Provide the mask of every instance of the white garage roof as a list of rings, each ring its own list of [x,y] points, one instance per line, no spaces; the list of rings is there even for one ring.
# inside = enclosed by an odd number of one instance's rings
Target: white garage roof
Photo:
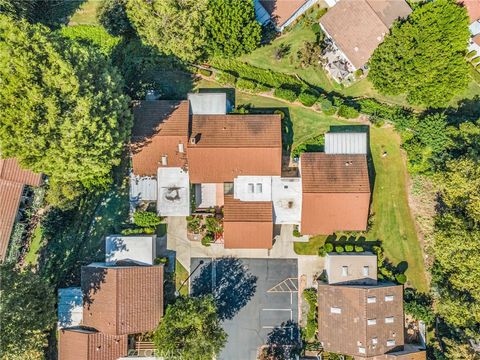
[[[72,287],[68,288],[62,288],[58,289],[58,307],[57,311],[58,317],[58,328],[63,328],[68,327],[79,326],[83,319],[83,300],[82,291],[80,287]]]
[[[226,93],[224,92],[222,93],[192,93],[188,94],[188,99],[190,103],[190,113],[194,115],[225,115],[227,112],[227,102]]]
[[[153,177],[143,177],[136,175],[132,173],[130,177],[130,201],[137,203],[141,201],[157,201],[157,180]]]
[[[186,216],[190,215],[190,185],[188,172],[178,167],[162,167],[158,169],[157,183],[158,181],[158,190],[157,211],[160,216]]]
[[[302,197],[302,185],[301,178],[283,178],[276,176],[272,178],[272,197],[274,213],[274,224],[300,224],[301,219]]]
[[[106,250],[105,261],[110,264],[120,260],[132,260],[136,262],[149,265],[153,265],[154,260],[156,256],[156,235],[125,236],[119,235],[108,235],[105,244]]]
[[[367,154],[367,133],[359,132],[347,132],[343,133],[329,132],[325,134],[325,153],[330,154]]]

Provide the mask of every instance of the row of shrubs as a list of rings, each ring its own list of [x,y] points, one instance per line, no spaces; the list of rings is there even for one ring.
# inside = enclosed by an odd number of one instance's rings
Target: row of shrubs
[[[325,257],[327,253],[336,252],[336,253],[351,252],[363,252],[364,248],[363,247],[359,245],[347,244],[345,246],[341,245],[337,245],[335,246],[331,243],[325,243],[324,245],[319,248],[319,252],[318,252],[320,256]]]
[[[480,56],[475,56],[477,55],[477,51],[475,50],[473,50],[466,54],[467,59],[477,71],[480,71]]]

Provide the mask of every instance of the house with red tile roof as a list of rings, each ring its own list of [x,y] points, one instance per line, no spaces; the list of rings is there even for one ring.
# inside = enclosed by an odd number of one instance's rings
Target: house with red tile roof
[[[34,173],[21,167],[16,159],[11,158],[5,159],[0,159],[0,247],[0,262],[5,260],[10,238],[19,209],[20,204],[25,186],[39,187],[42,183],[42,175]]]
[[[174,103],[161,100],[139,102],[134,110],[135,124],[132,140],[132,170],[130,196],[133,206],[145,202],[155,202],[159,216],[188,216],[195,210],[207,212],[216,209],[217,214],[223,214],[223,243],[225,248],[255,248],[270,249],[273,245],[273,225],[296,224],[303,235],[330,234],[336,231],[361,231],[366,229],[370,202],[370,189],[367,160],[368,137],[366,133],[327,134],[326,153],[303,153],[298,168],[300,175],[282,174],[282,128],[280,115],[250,114],[246,115],[219,113],[227,107],[218,105],[218,94],[205,94],[196,98],[194,107],[189,106],[189,100]],[[200,103],[212,100],[215,106]],[[209,108],[213,109],[211,114],[206,113]],[[191,208],[192,201],[197,209]]]

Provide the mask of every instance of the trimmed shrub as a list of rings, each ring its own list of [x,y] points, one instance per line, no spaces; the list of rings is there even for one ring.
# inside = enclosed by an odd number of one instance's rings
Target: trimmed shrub
[[[327,253],[325,249],[325,245],[324,245],[320,247],[319,247],[318,251],[318,255],[322,257],[325,257]]]
[[[336,113],[336,109],[333,105],[331,101],[324,97],[322,97],[318,102],[323,113],[328,116],[334,115]]]
[[[286,100],[290,102],[294,102],[297,98],[297,94],[294,90],[286,88],[276,88],[274,92],[274,96],[279,98],[282,99]]]
[[[242,78],[238,78],[237,80],[236,87],[242,90],[245,90],[252,91],[257,87],[257,83],[249,79]]]
[[[264,92],[268,92],[271,91],[271,88],[265,85],[258,83],[257,84],[255,90],[255,92],[260,93]]]
[[[157,214],[153,212],[145,211],[138,211],[133,214],[133,221],[135,225],[142,227],[154,227],[160,224],[161,222],[161,218],[157,216]]]
[[[308,106],[309,107],[313,106],[318,98],[318,95],[313,93],[310,91],[304,91],[299,95],[298,99],[304,106]]]
[[[354,248],[354,246],[350,244],[346,244],[348,245],[345,245],[345,251],[348,252],[353,252]]]
[[[207,247],[210,246],[213,241],[213,236],[209,234],[207,234],[202,238],[201,243],[202,245]]]
[[[344,118],[351,119],[357,118],[359,115],[359,111],[354,108],[350,106],[343,104],[339,107],[337,115]]]
[[[319,23],[317,22],[312,25],[312,31],[316,34],[321,34],[322,32],[322,30]]]
[[[302,235],[296,227],[293,231],[293,236],[296,237],[302,237]]]
[[[335,251],[338,253],[343,253],[345,251],[343,246],[339,245],[338,244],[335,248]]]
[[[220,84],[227,85],[235,85],[236,81],[236,77],[232,74],[225,72],[218,72],[216,76],[216,82],[217,80]]]
[[[400,284],[402,284],[402,285],[406,283],[407,279],[407,278],[405,274],[397,274],[395,277],[396,281]]]
[[[334,248],[333,244],[329,243],[326,243],[324,246],[325,250],[327,253],[332,252],[333,252]]]
[[[355,245],[355,252],[363,252],[364,250],[364,248],[363,247],[359,245]]]
[[[143,234],[151,234],[155,233],[155,229],[154,228],[150,228],[146,227],[148,228],[128,228],[121,231],[121,234],[124,235]]]
[[[197,73],[198,73],[204,76],[209,77],[212,75],[212,71],[208,70],[209,69],[198,68]]]
[[[358,79],[362,76],[363,76],[364,73],[362,69],[358,69],[354,72],[354,76],[357,80]]]

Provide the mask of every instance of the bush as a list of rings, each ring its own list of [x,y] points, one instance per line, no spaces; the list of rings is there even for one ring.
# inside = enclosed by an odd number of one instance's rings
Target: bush
[[[201,229],[201,218],[199,217],[188,216],[187,219],[187,227],[188,231],[195,233],[199,233]]]
[[[206,77],[210,77],[212,75],[212,71],[207,69],[202,68],[198,68],[197,71],[200,74]]]
[[[336,113],[336,109],[333,105],[331,101],[324,97],[322,97],[318,102],[323,113],[328,116],[334,115]]]
[[[62,35],[77,42],[81,44],[93,45],[93,46],[98,48],[102,53],[106,55],[110,55],[116,46],[120,44],[121,38],[110,35],[102,26],[88,25],[78,25],[76,26],[67,26],[63,27],[60,31]]]
[[[310,107],[314,105],[318,97],[318,94],[314,94],[313,92],[309,91],[304,91],[299,95],[298,100],[305,106],[306,106]]]
[[[312,25],[312,30],[316,35],[317,33],[317,35],[322,33],[322,30],[320,24],[317,22]]]
[[[395,277],[396,281],[400,284],[405,284],[407,280],[407,278],[405,274],[397,274]]]
[[[293,231],[293,236],[296,237],[302,237],[302,235],[296,227]]]
[[[274,96],[278,98],[286,100],[290,102],[294,102],[297,98],[297,94],[294,90],[286,88],[276,88],[274,92]]]
[[[317,291],[313,288],[309,288],[304,290],[303,294],[305,299],[309,306],[309,310],[307,316],[307,324],[305,330],[305,335],[307,339],[311,339],[315,336],[317,329],[318,324],[317,323]]]
[[[237,80],[236,87],[242,90],[245,90],[252,91],[257,87],[257,83],[249,79],[242,78],[238,78]]]
[[[153,234],[155,233],[155,229],[154,228],[150,228],[146,227],[148,228],[128,228],[121,231],[121,234],[124,235],[143,234]]]
[[[236,77],[233,75],[229,73],[225,72],[218,72],[216,76],[216,82],[217,80],[220,84],[227,85],[235,85],[236,81]]]
[[[359,111],[354,108],[350,106],[343,104],[339,107],[337,115],[344,118],[351,119],[357,118],[359,115]]]
[[[201,244],[207,247],[210,246],[213,241],[214,240],[212,235],[211,234],[207,234],[202,238],[201,243]]]
[[[169,258],[167,257],[158,257],[154,259],[154,264],[158,265],[159,264],[164,264],[166,268],[167,267],[168,267],[169,262]]]
[[[325,257],[327,253],[325,249],[325,245],[321,246],[320,246],[318,251],[318,255],[322,257]]]
[[[335,248],[335,251],[338,253],[343,253],[345,251],[343,246],[339,245],[338,244]]]
[[[126,0],[104,0],[97,13],[97,18],[100,24],[111,34],[117,36],[122,35],[126,35],[134,33],[133,29],[128,18],[127,13],[125,8]]]
[[[363,252],[364,250],[364,248],[363,247],[359,245],[355,245],[355,252]]]
[[[354,248],[354,246],[350,244],[346,244],[348,245],[345,245],[345,251],[348,252],[353,252]]]
[[[333,252],[334,248],[333,244],[329,243],[326,243],[324,246],[326,252],[328,253]]]
[[[133,221],[135,225],[142,227],[154,227],[160,224],[162,220],[158,217],[156,213],[147,211],[136,211],[133,215]]]
[[[474,57],[477,53],[476,50],[473,50],[469,52],[466,54],[466,56],[469,60],[470,59]]]
[[[271,88],[265,85],[258,83],[257,84],[255,90],[255,92],[259,93],[263,92],[267,92],[271,91]]]
[[[358,69],[354,72],[354,76],[357,80],[358,79],[363,76],[364,73],[362,69]]]

